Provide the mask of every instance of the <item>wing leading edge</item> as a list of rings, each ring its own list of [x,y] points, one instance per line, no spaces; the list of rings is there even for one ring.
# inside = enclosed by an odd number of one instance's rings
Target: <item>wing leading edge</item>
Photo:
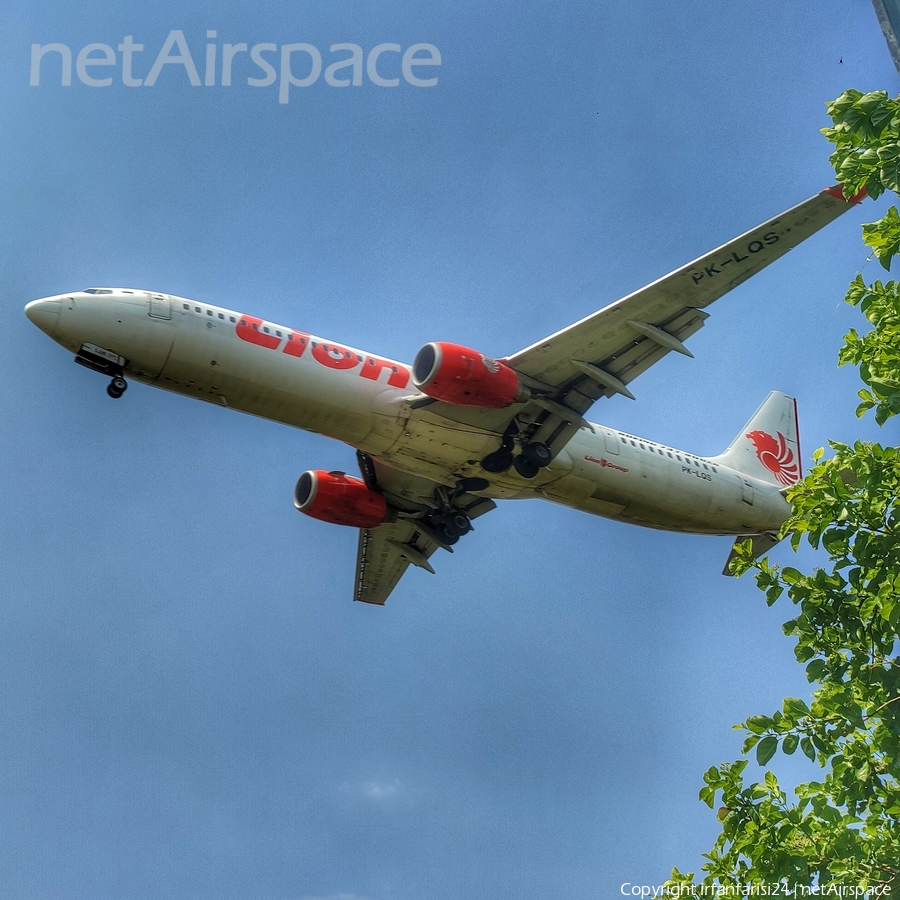
[[[586,379],[597,386],[585,395],[591,402],[599,396],[621,392],[615,383],[603,383],[603,376],[593,377],[574,363],[587,363],[614,377],[623,386],[671,350],[687,352],[682,340],[700,328],[706,316],[697,312],[754,275],[848,210],[860,197],[845,200],[839,186],[825,190],[712,251],[580,321],[512,355],[505,362],[519,372],[560,390],[576,381],[579,394]],[[642,355],[637,348],[649,342],[651,352]]]

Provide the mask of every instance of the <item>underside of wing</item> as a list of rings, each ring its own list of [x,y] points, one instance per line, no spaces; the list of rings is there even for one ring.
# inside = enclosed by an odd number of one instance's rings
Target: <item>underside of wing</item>
[[[401,520],[391,523],[386,523],[372,529],[360,529],[357,559],[354,599],[373,604],[383,605],[411,562],[433,574],[435,569],[427,561],[439,545],[428,538],[409,520]]]
[[[850,208],[839,189],[830,188],[592,315],[509,357],[505,362],[520,373],[558,389],[596,396],[615,394],[669,350],[687,352],[683,340],[700,328],[706,316],[701,310],[776,260]],[[578,363],[591,365],[600,372],[586,372]],[[585,381],[594,383],[596,387],[582,390]]]
[[[494,501],[471,492],[488,484],[474,479],[462,482],[453,490],[424,478],[396,470],[359,451],[358,458],[363,478],[367,485],[383,494],[389,503],[394,518],[376,527],[360,529],[353,599],[382,606],[410,564],[435,573],[429,558],[440,548],[452,553],[456,540],[472,529],[471,520],[495,508]]]

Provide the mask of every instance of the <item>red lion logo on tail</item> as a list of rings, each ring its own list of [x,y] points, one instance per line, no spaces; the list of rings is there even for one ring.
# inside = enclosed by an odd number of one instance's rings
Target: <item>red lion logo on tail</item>
[[[781,432],[777,432],[777,439],[768,433],[757,430],[744,435],[754,443],[757,455],[762,465],[774,474],[775,478],[784,485],[790,485],[795,483],[799,480],[800,472],[792,451],[787,445],[786,439]]]

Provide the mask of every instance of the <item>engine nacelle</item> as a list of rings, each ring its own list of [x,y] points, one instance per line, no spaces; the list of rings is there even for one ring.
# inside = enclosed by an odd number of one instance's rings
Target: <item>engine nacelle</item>
[[[328,472],[320,470],[308,470],[300,476],[294,491],[294,505],[300,511],[314,518],[331,523],[361,528],[373,528],[383,523],[387,519],[388,509],[384,496],[368,487],[363,481],[340,472]]]
[[[416,387],[428,396],[456,405],[498,409],[507,407],[516,402],[523,402],[530,397],[529,391],[521,385],[517,374],[513,369],[478,352],[456,344],[445,342],[432,342],[423,346],[417,355],[413,364],[413,381]]]

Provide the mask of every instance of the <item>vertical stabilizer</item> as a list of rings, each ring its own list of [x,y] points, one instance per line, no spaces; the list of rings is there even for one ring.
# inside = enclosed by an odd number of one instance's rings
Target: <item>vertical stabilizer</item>
[[[772,391],[723,454],[714,458],[715,462],[728,466],[746,475],[769,483],[781,488],[794,484],[802,478],[796,400],[788,395]]]

